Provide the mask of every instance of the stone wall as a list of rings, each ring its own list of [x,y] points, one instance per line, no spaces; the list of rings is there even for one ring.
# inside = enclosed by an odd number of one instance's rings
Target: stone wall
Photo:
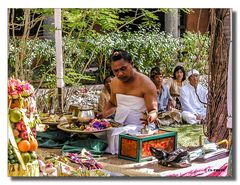
[[[68,112],[69,106],[72,105],[80,107],[87,106],[91,107],[95,110],[97,110],[99,95],[100,94],[103,87],[102,83],[99,85],[88,85],[80,87],[68,87],[64,88],[63,100],[64,108],[64,112]],[[54,113],[58,105],[57,94],[57,89],[39,89],[36,93],[36,98],[38,111],[43,112],[47,112]]]

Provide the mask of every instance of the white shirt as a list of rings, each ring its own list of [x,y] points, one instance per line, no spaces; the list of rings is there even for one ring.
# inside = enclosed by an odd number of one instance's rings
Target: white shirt
[[[202,85],[198,84],[197,89],[197,93],[201,101],[201,102],[199,100],[195,92],[195,90],[193,86],[189,84],[187,84],[182,87],[180,91],[180,97],[179,97],[183,111],[187,111],[193,113],[191,114],[195,114],[197,113],[204,116],[206,115],[206,109],[203,103],[200,103],[202,102],[207,103],[207,91]]]

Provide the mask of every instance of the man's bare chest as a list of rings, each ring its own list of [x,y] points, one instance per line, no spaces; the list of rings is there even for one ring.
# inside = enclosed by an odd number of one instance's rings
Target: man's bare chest
[[[139,84],[135,83],[135,84],[126,85],[122,84],[117,84],[114,90],[112,91],[116,94],[123,94],[136,96],[141,97],[143,97],[143,93],[142,88]]]

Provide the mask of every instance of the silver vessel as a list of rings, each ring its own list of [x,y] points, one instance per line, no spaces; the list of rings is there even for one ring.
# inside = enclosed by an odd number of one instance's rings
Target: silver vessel
[[[90,120],[95,118],[95,115],[93,109],[89,108],[81,108],[80,110],[79,108],[78,117],[78,121],[81,123],[89,123]]]

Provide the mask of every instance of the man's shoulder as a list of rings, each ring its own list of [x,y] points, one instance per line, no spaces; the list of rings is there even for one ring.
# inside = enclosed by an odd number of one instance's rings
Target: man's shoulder
[[[141,89],[143,93],[148,93],[149,95],[149,92],[154,92],[156,91],[156,87],[155,85],[149,77],[143,74],[138,72],[138,76],[137,87],[138,85]]]
[[[111,85],[114,84],[115,84],[119,83],[119,79],[117,77],[113,77],[111,81]]]
[[[186,93],[188,94],[190,92],[191,88],[189,83],[188,83],[184,85],[183,85],[180,90],[180,94],[183,93],[187,94]]]
[[[142,73],[137,72],[138,77],[140,82],[145,84],[146,83],[153,83],[151,79],[146,75]]]
[[[181,90],[186,90],[190,88],[190,84],[188,83],[184,84],[181,88]]]

